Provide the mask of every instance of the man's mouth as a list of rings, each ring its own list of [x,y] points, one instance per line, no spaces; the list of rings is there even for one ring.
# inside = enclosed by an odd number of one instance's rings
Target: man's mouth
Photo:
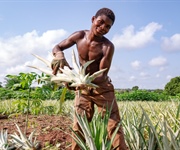
[[[104,35],[103,31],[97,29],[97,33],[102,35],[103,33]]]

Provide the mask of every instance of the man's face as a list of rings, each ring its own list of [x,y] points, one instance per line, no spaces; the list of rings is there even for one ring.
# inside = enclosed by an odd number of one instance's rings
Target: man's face
[[[113,24],[112,20],[108,17],[105,15],[101,15],[97,17],[93,17],[92,20],[93,26],[92,24],[93,31],[96,36],[102,36],[109,32],[110,29]]]

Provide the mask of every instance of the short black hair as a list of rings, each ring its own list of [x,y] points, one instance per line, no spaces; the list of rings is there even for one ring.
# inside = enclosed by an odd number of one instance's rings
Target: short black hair
[[[107,8],[102,8],[100,9],[96,12],[95,17],[97,17],[103,14],[104,15],[105,15],[111,19],[114,24],[115,19],[115,15],[113,11],[111,9]]]

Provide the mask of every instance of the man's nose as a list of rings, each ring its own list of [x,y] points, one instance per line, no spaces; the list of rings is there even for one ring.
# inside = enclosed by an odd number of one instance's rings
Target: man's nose
[[[103,31],[105,31],[105,25],[103,24],[100,26]]]

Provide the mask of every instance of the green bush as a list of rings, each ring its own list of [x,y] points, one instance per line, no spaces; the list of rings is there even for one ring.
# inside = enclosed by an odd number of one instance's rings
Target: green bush
[[[165,85],[165,89],[164,89],[167,94],[173,96],[177,96],[175,95],[180,94],[180,76],[178,76],[173,78]]]
[[[0,99],[3,100],[9,99],[13,98],[14,94],[14,92],[12,90],[4,88],[0,88]]]
[[[32,88],[30,94],[30,99],[33,100],[39,99],[44,100],[50,99],[55,100],[59,100],[60,98],[60,94],[61,96],[62,90],[64,88],[61,88],[57,90],[53,91],[52,89],[37,87],[36,88]],[[4,88],[2,88],[4,87],[0,88],[0,100],[13,99],[28,99],[29,94],[29,90],[28,89],[22,90],[24,89],[18,90],[16,90]],[[74,92],[72,91],[67,90],[65,98],[65,100],[73,100],[75,96]]]
[[[141,90],[137,90],[135,91],[126,92],[122,93],[116,92],[115,95],[117,100],[122,101],[163,101],[170,100],[169,96],[168,96],[163,93],[157,93],[153,91]]]

